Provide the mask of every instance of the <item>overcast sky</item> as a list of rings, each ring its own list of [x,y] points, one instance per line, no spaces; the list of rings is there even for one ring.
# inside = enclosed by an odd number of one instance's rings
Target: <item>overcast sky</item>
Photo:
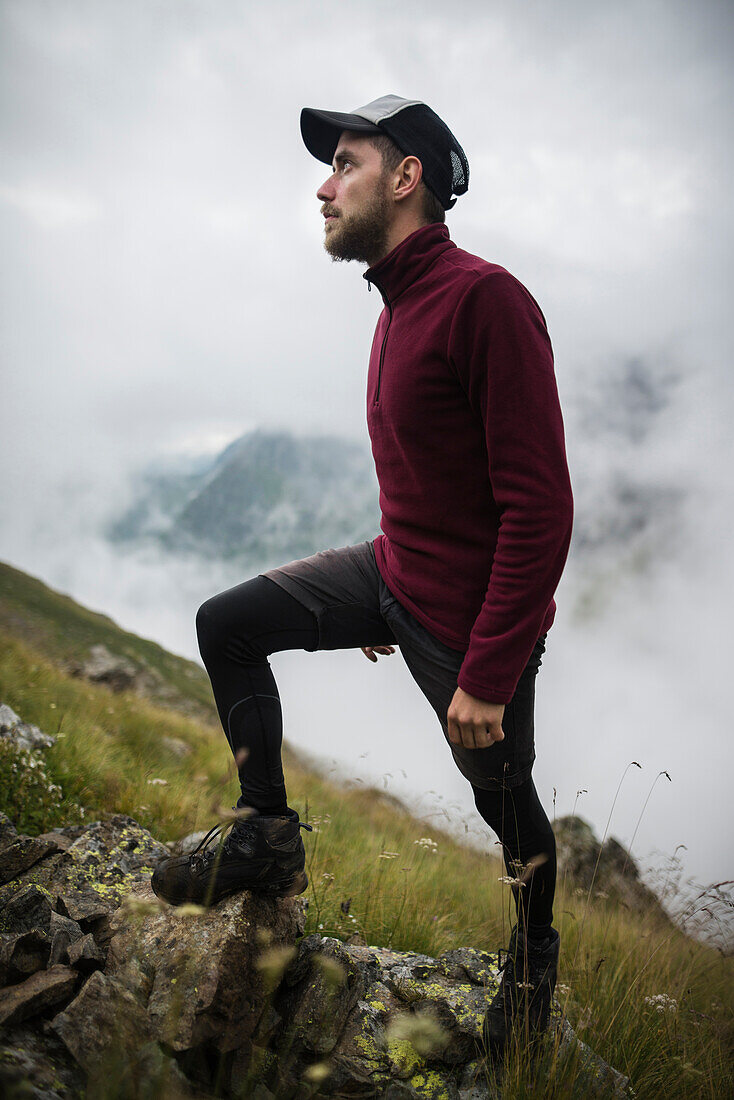
[[[1,131],[0,242],[3,258],[4,460],[13,477],[45,486],[63,469],[106,468],[134,456],[236,434],[254,423],[282,424],[300,430],[341,428],[345,434],[364,438],[364,364],[379,301],[368,294],[358,265],[332,265],[321,246],[322,228],[315,192],[325,173],[301,144],[297,120],[303,104],[347,110],[387,91],[426,100],[448,121],[469,154],[472,186],[448,218],[457,243],[511,269],[541,301],[554,343],[562,396],[573,392],[576,378],[615,355],[651,350],[698,361],[702,371],[723,364],[731,248],[731,5],[724,2],[570,2],[339,3],[154,0],[3,0],[0,33]]]
[[[726,0],[615,0],[483,0],[311,3],[306,0],[1,0],[0,5],[0,208],[2,392],[0,554],[54,581],[65,545],[88,586],[93,570],[54,513],[59,482],[91,485],[93,506],[115,508],[117,486],[131,467],[165,455],[216,447],[255,425],[336,432],[367,443],[364,412],[366,362],[380,296],[367,293],[360,265],[333,264],[324,252],[317,189],[327,172],[302,146],[298,123],[302,105],[348,110],[388,92],[425,100],[447,121],[468,153],[471,187],[447,218],[456,243],[510,269],[535,295],[549,321],[573,477],[580,482],[592,458],[575,426],[575,410],[632,356],[672,368],[682,380],[676,417],[668,418],[666,446],[648,460],[693,489],[687,563],[654,608],[617,607],[615,625],[623,650],[640,622],[649,632],[641,649],[654,649],[655,631],[702,640],[692,652],[659,659],[656,681],[685,771],[685,741],[705,708],[721,782],[729,755],[730,706],[726,695],[728,623],[712,621],[731,596],[732,425],[734,410],[729,329],[732,287],[732,4]],[[720,878],[726,829],[713,850],[705,847],[724,814],[699,786],[696,805],[710,814],[697,842]],[[575,679],[562,647],[554,687],[550,668],[547,701],[565,707]],[[612,764],[599,755],[595,778],[618,774],[633,751],[633,740]],[[41,519],[57,558],[22,541]],[[625,672],[620,665],[600,680],[610,710]],[[100,565],[98,607],[115,611],[113,595]],[[666,687],[666,676],[689,691],[684,702]],[[650,701],[644,724],[657,729],[657,711]],[[646,681],[640,677],[636,707],[645,706]],[[681,628],[680,606],[699,617]]]

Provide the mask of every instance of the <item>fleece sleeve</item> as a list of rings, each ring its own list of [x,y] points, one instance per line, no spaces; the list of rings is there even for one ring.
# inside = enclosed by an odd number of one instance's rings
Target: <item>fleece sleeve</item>
[[[566,561],[572,529],[573,501],[565,449],[564,430],[554,371],[553,353],[542,312],[526,288],[510,273],[502,270],[481,275],[463,296],[453,318],[449,340],[449,358],[474,412],[481,420],[485,434],[490,488],[499,521],[498,539],[485,599],[471,631],[469,646],[458,677],[459,686],[473,696],[497,703],[508,703],[541,630]]]

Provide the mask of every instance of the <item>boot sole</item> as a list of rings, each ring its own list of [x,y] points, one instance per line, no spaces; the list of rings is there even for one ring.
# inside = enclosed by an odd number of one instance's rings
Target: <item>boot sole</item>
[[[236,886],[202,899],[197,899],[189,896],[165,895],[154,881],[154,875],[151,879],[151,888],[157,897],[173,906],[188,904],[197,904],[208,908],[233,895],[245,891],[253,893],[262,894],[275,898],[296,896],[302,894],[308,887],[308,878],[305,872],[299,872],[289,882],[247,886]]]

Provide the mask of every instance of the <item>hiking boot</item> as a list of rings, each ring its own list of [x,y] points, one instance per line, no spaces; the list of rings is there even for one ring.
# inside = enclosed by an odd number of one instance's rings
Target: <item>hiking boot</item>
[[[226,839],[222,836],[227,825],[215,826],[189,855],[168,858],[162,861],[152,875],[151,883],[154,894],[173,905],[192,903],[210,906],[239,891],[249,890],[275,897],[294,896],[304,892],[308,884],[305,868],[305,852],[299,829],[311,830],[311,826],[300,821],[297,812],[290,810],[286,816],[254,816],[235,821]]]
[[[499,1054],[504,1050],[514,1032],[530,1040],[546,1030],[549,1023],[552,1000],[557,978],[560,938],[554,928],[545,943],[537,945],[515,926],[512,932],[508,949],[500,968],[502,972],[499,987],[486,1012],[483,1025],[483,1036],[486,1048],[493,1054]]]

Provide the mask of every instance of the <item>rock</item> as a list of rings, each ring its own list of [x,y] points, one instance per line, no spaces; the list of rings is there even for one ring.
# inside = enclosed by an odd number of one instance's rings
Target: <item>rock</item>
[[[170,737],[162,737],[160,743],[163,748],[177,758],[182,759],[188,757],[193,751],[192,747],[186,742],[181,739]]]
[[[0,851],[17,838],[18,834],[17,830],[13,822],[5,813],[0,811]]]
[[[51,942],[49,936],[39,930],[34,930],[14,934],[0,933],[0,986],[5,986],[23,980],[40,969],[44,969],[49,961]]]
[[[36,885],[28,885],[18,890],[3,907],[0,913],[0,931],[7,933],[19,933],[40,930],[47,934],[50,930],[52,907],[52,899],[47,891]]]
[[[48,966],[68,962],[68,950],[71,944],[83,937],[84,933],[77,922],[57,912],[52,912],[50,919],[50,929],[51,945]]]
[[[9,706],[2,704],[0,708],[0,737],[8,738],[20,749],[35,751],[49,748],[55,744],[55,738],[42,732],[37,726],[25,723],[21,719]]]
[[[586,1095],[593,1097],[625,1097],[629,1095],[629,1079],[610,1066],[600,1058],[584,1043],[576,1035],[566,1019],[558,1023],[558,1029],[560,1033],[559,1054],[561,1058],[576,1054],[578,1058],[579,1074],[583,1079],[586,1087]]]
[[[150,1040],[150,1027],[145,1011],[133,994],[117,981],[101,972],[96,972],[90,977],[77,996],[65,1009],[52,1020],[51,1028],[87,1074],[94,1073],[112,1047],[121,1062],[129,1059]]]
[[[169,846],[169,852],[175,856],[186,855],[190,854],[207,835],[206,831],[202,830],[189,834],[180,840],[173,843]]]
[[[130,658],[114,654],[103,644],[91,646],[88,657],[83,663],[72,666],[71,671],[73,675],[86,679],[93,683],[103,684],[116,692],[130,690],[141,696],[163,695],[164,682],[154,669],[142,667]]]
[[[19,984],[7,987],[0,991],[0,1024],[6,1026],[20,1022],[68,999],[71,995],[78,981],[78,975],[68,967],[58,965],[46,970],[37,972]]]
[[[633,911],[655,915],[666,924],[671,923],[655,894],[644,885],[640,878],[638,866],[628,851],[614,837],[607,838],[603,845],[597,839],[590,825],[581,818],[569,815],[556,820],[553,827],[556,838],[559,879],[568,876],[582,889],[606,897],[611,897]]]
[[[38,840],[52,842],[56,845],[56,850],[65,851],[72,845],[74,841],[83,831],[83,827],[75,827],[67,832],[59,830],[52,831],[41,834],[37,837]]]
[[[18,836],[0,851],[0,885],[9,882],[41,860],[55,852],[61,850],[60,846],[55,840],[38,837]]]
[[[0,911],[14,894],[31,883],[48,892],[51,899],[59,898],[65,915],[86,925],[84,931],[95,931],[94,927],[117,908],[126,894],[148,882],[156,863],[169,855],[168,849],[131,818],[125,815],[114,815],[109,820],[93,822],[71,834],[72,842],[66,850],[55,852],[21,874],[8,885],[0,889]],[[2,913],[0,913],[0,931],[2,927]]]
[[[258,941],[258,930],[267,929],[268,950],[293,943],[303,931],[305,916],[303,901],[291,898],[273,899],[243,891],[205,911],[196,907],[162,908],[147,885],[130,900],[143,910],[139,919],[131,919],[129,907],[112,918],[113,937],[110,944],[107,971],[118,983],[146,1003],[152,1036],[179,1052],[209,1041],[223,1052],[246,1043],[255,1030],[265,1004],[263,980],[256,964],[264,949]]]
[[[315,1055],[326,1056],[331,1073],[321,1087],[321,1095],[401,1097],[411,1100],[429,1097],[456,1100],[497,1100],[500,1092],[482,1060],[481,1024],[488,1002],[496,989],[498,977],[495,956],[466,947],[446,953],[436,960],[417,954],[339,944],[311,935],[301,943],[298,957],[286,972],[276,1002],[284,1018],[283,1033],[291,1044],[265,1083],[278,1094],[278,1089],[297,1095],[298,1083]],[[626,1088],[627,1080],[577,1044],[576,1036],[555,1006],[550,1035],[561,1028],[561,1042],[566,1053],[579,1049],[584,1095],[595,1095],[601,1080],[605,1087]],[[317,957],[334,958],[344,972],[337,989],[336,1010],[330,1016],[323,1011],[325,991],[313,967]],[[361,994],[345,1020],[339,1001],[349,971],[357,971]],[[312,1038],[321,1029],[321,1041]]]
[[[75,922],[87,922],[94,921],[110,912],[112,906],[109,899],[100,897],[93,887],[91,886],[75,891],[65,888],[63,893],[59,895],[59,904],[65,916]]]
[[[39,1031],[32,1022],[4,1031],[4,1043],[0,1047],[0,1095],[19,1100],[70,1100],[84,1095],[84,1078],[81,1070],[60,1041],[46,1029]]]
[[[112,654],[103,644],[98,644],[91,647],[88,658],[75,670],[76,674],[95,683],[104,683],[116,691],[120,691],[128,689],[134,684],[138,669],[134,663],[128,659]]]
[[[90,934],[86,934],[70,944],[67,950],[68,961],[70,966],[84,974],[104,968],[107,954],[97,946],[94,937]]]
[[[322,939],[317,949],[308,951],[309,966],[302,979],[290,995],[289,1000],[293,1007],[288,1015],[290,1032],[296,1042],[312,1053],[327,1054],[334,1048],[348,1016],[364,992],[366,967],[364,960],[352,957],[347,949],[337,939]]]
[[[501,1100],[501,1095],[493,1075],[489,1078],[486,1065],[480,1060],[467,1063],[459,1080],[458,1100]]]
[[[459,948],[442,953],[437,960],[441,970],[445,976],[462,981],[467,979],[472,983],[485,987],[491,985],[496,981],[497,969],[496,956],[484,951],[480,951],[472,948]]]

